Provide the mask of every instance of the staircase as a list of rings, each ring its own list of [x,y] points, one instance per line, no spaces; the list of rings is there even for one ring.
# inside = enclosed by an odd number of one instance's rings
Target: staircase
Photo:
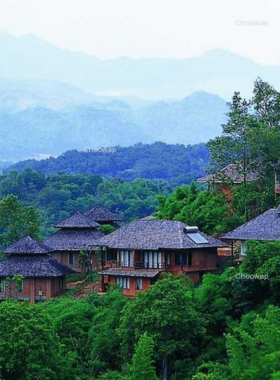
[[[86,296],[90,293],[92,292],[96,292],[96,294],[99,290],[99,281],[94,281],[96,282],[93,282],[84,286],[83,287],[83,288],[78,291],[73,297],[75,299],[77,299],[82,298]]]

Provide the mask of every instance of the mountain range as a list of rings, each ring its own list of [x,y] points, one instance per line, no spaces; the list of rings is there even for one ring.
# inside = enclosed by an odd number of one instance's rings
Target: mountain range
[[[210,51],[201,56],[187,59],[153,58],[132,59],[127,57],[107,60],[102,60],[92,55],[62,49],[31,35],[17,37],[4,33],[0,33],[1,66],[0,71],[0,161],[16,161],[28,158],[43,158],[49,156],[56,156],[68,150],[76,149],[81,151],[100,147],[129,146],[139,142],[146,143],[160,141],[170,144],[194,144],[207,141],[221,133],[221,125],[226,122],[228,109],[226,102],[236,90],[241,91],[244,96],[249,95],[253,87],[253,82],[258,76],[274,85],[280,87],[280,66],[263,66],[239,55],[218,49]]]
[[[133,145],[139,142],[148,143],[159,141],[175,144],[180,143],[187,145],[207,141],[221,133],[221,124],[226,121],[227,106],[225,101],[218,96],[202,92],[197,92],[181,100],[153,102],[141,107],[132,107],[119,100],[113,100],[105,102],[98,102],[95,98],[79,89],[75,92],[75,87],[55,82],[48,82],[45,88],[42,81],[20,82],[13,82],[10,88],[5,79],[5,85],[0,88],[0,139],[1,143],[0,160],[9,160],[16,161],[28,158],[43,158],[47,156],[56,156],[65,151],[75,149],[79,150],[94,149],[102,147],[127,146]]]
[[[36,80],[59,81],[72,85],[97,96],[116,96],[122,98],[130,97],[156,100],[170,98],[182,98],[196,91],[204,91],[217,94],[229,101],[234,91],[241,91],[245,97],[251,93],[254,80],[259,77],[269,82],[276,87],[280,88],[280,66],[264,66],[237,54],[218,49],[211,50],[200,56],[186,59],[156,58],[146,58],[134,59],[126,57],[104,60],[99,59],[95,56],[79,52],[75,52],[60,48],[31,35],[17,37],[4,33],[0,33],[0,47],[1,55],[0,78],[20,80],[32,79]]]

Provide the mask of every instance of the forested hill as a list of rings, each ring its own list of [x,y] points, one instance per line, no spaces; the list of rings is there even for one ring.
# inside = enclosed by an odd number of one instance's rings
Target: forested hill
[[[108,148],[98,152],[80,152],[76,150],[66,152],[56,158],[52,157],[47,159],[38,161],[34,160],[28,160],[20,162],[10,167],[9,171],[14,169],[20,172],[27,168],[42,172],[46,175],[57,173],[63,173],[72,174],[76,173],[97,174],[106,177],[116,177],[121,178],[127,181],[131,181],[136,178],[141,178],[170,181],[174,180],[174,185],[178,185],[182,183],[189,183],[194,180],[203,175],[209,161],[209,154],[208,149],[205,144],[199,144],[190,146],[178,145],[171,145],[160,142],[150,144],[144,144],[140,143],[130,147],[122,147]]]

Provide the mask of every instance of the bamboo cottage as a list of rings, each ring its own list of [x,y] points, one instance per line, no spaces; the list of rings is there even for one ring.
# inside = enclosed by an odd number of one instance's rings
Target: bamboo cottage
[[[19,300],[26,300],[32,303],[43,301],[53,297],[59,296],[65,288],[65,279],[66,275],[73,273],[72,269],[54,259],[50,256],[52,249],[45,244],[37,241],[28,236],[4,250],[5,257],[0,262],[0,300],[4,300],[8,297],[15,297]],[[23,280],[17,289],[12,279],[15,275],[19,275],[23,276]]]
[[[162,272],[169,272],[176,275],[181,273],[190,277],[194,282],[199,281],[204,273],[216,270],[217,248],[226,246],[226,244],[217,239],[206,235],[200,232],[197,227],[192,227],[177,221],[145,219],[127,224],[114,232],[100,239],[95,243],[101,247],[102,257],[102,269],[100,272],[100,291],[104,292],[109,284],[118,283],[123,289],[123,293],[127,296],[135,296],[139,291],[146,290],[160,278]]]

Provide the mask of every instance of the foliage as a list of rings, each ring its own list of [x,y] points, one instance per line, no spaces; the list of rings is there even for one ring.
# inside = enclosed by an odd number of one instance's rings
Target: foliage
[[[22,287],[22,285],[24,278],[25,277],[20,274],[17,274],[11,277],[6,277],[5,280],[5,289],[9,290],[7,296],[10,297],[14,296],[16,294],[17,297],[18,295],[18,293]]]
[[[53,326],[53,322],[45,312],[37,310],[28,304],[15,301],[7,301],[0,304],[0,377],[3,379],[21,379],[26,380],[39,379],[43,380],[48,379],[65,379],[62,369],[60,366],[62,360],[60,356],[60,348],[58,344]]]
[[[5,240],[10,241],[12,236],[15,241],[21,233],[17,233],[18,228],[26,230],[32,235],[36,235],[37,230],[33,231],[31,222],[26,226],[29,220],[34,220],[34,227],[37,219],[34,208],[39,212],[43,237],[47,236],[56,231],[51,227],[59,221],[69,216],[78,210],[83,212],[97,205],[101,206],[120,215],[126,221],[147,216],[156,211],[158,205],[157,194],[170,194],[171,189],[168,184],[141,179],[137,179],[129,184],[119,179],[103,179],[97,175],[78,174],[74,175],[54,174],[46,178],[41,173],[27,169],[22,173],[13,171],[6,175],[0,177],[0,200],[9,196],[2,206],[3,213],[0,208],[0,224],[2,215],[4,225],[12,221],[17,224]],[[15,195],[26,206],[25,217],[17,217],[23,215],[22,211],[15,210],[15,216],[10,212],[20,207],[16,202]],[[109,230],[107,226],[102,226],[108,234]]]
[[[240,204],[242,204],[245,220],[249,220],[250,198],[249,191],[248,187],[249,181],[249,176],[254,173],[258,178],[258,188],[257,192],[269,194],[268,198],[273,202],[273,187],[274,173],[278,168],[280,145],[279,111],[280,107],[280,95],[273,87],[257,78],[254,87],[252,99],[247,100],[242,98],[238,92],[235,93],[229,106],[230,106],[229,119],[227,123],[223,126],[223,134],[208,143],[211,157],[210,168],[212,172],[218,171],[230,163],[237,165],[237,169],[244,180],[240,187],[239,195],[241,195]]]
[[[177,186],[183,183],[189,183],[204,174],[204,169],[207,165],[209,161],[209,156],[208,149],[205,144],[190,145],[186,146],[177,144],[171,145],[160,142],[157,142],[149,145],[140,143],[130,147],[122,147],[118,146],[114,148],[115,153],[95,152],[78,152],[77,150],[69,151],[61,155],[56,158],[52,157],[48,159],[39,161],[31,160],[20,162],[12,167],[15,170],[22,172],[27,168],[49,175],[62,172],[71,175],[76,173],[93,175],[96,174],[105,177],[121,178],[127,181],[132,181],[138,178],[143,178],[153,180],[174,181]]]
[[[204,319],[195,309],[191,296],[188,292],[190,288],[178,278],[171,275],[165,277],[154,285],[146,292],[140,293],[134,301],[127,304],[122,315],[120,323],[119,333],[122,340],[122,353],[127,360],[130,360],[135,344],[145,332],[153,339],[155,347],[155,354],[156,366],[162,367],[163,379],[167,378],[168,371],[175,373],[179,376],[187,373],[189,360],[197,354],[199,343],[204,331]],[[180,365],[184,362],[184,366]]]
[[[223,232],[228,231],[231,218],[230,207],[225,196],[205,191],[200,192],[198,186],[193,183],[189,186],[182,186],[176,189],[170,197],[158,196],[159,204],[158,212],[154,215],[160,219],[164,219],[177,220],[192,225],[197,225],[200,229],[206,233],[211,234],[215,232]]]
[[[154,356],[154,343],[152,338],[147,335],[147,333],[144,333],[139,340],[136,347],[132,360],[133,366],[132,364],[130,380],[145,380],[147,379],[152,380],[157,380],[156,372],[155,372],[153,356]]]
[[[101,225],[99,228],[100,231],[107,235],[108,234],[109,234],[115,231],[116,228],[113,226],[109,224],[103,224],[105,225]]]
[[[93,374],[96,375],[106,371],[120,369],[120,361],[118,360],[119,356],[120,338],[117,333],[116,329],[119,324],[122,311],[127,301],[119,289],[113,289],[104,296],[102,304],[99,308],[93,320],[93,323],[89,333],[88,341],[90,353],[90,358]]]
[[[8,195],[0,201],[0,248],[5,247],[22,238],[28,235],[38,240],[39,234],[39,223],[37,213],[33,207],[24,207],[17,197],[13,195]]]

